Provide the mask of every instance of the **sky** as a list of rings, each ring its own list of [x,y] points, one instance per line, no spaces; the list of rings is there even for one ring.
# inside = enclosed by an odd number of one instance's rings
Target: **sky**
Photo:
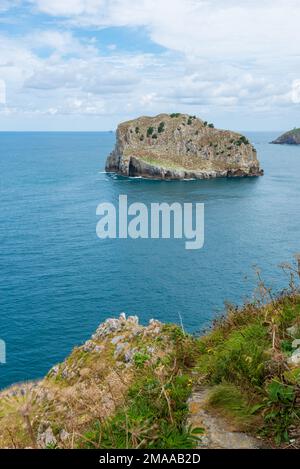
[[[235,130],[286,130],[300,126],[300,0],[158,0],[0,0],[0,131],[52,130],[91,131],[114,130],[119,122],[143,115],[154,115],[164,112],[177,112],[188,113],[214,123],[217,127]]]

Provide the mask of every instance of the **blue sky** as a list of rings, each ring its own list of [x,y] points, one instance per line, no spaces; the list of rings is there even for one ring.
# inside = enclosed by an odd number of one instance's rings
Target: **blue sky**
[[[219,127],[240,130],[284,130],[300,125],[300,2],[296,0],[225,0],[0,0],[0,130],[113,130],[119,122],[141,115],[153,115],[163,112],[187,112],[213,122]]]

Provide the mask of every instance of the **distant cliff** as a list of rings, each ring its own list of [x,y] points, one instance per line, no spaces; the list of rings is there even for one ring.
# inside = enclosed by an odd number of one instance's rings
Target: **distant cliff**
[[[300,143],[300,131],[299,127],[297,130],[296,128],[292,130],[285,133],[279,137],[275,140],[270,143],[274,144],[284,144],[299,145]]]
[[[161,114],[155,117],[143,117],[120,124],[117,130],[117,140],[115,148],[106,161],[106,172],[115,172],[121,175],[134,177],[139,176],[155,179],[201,179],[221,177],[234,177],[259,176],[263,174],[257,156],[256,150],[244,136],[231,131],[215,129],[213,125],[195,117],[184,114]]]

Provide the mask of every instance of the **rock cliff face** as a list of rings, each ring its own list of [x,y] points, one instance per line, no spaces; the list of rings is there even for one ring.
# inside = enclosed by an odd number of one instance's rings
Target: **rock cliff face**
[[[287,132],[282,135],[275,140],[270,143],[277,144],[284,144],[299,145],[300,143],[300,129],[294,129],[292,130]]]
[[[184,114],[161,114],[155,117],[143,117],[120,124],[117,130],[117,139],[115,148],[106,161],[106,172],[115,172],[123,176],[136,177],[140,176],[155,179],[201,179],[221,177],[234,177],[259,176],[263,174],[257,156],[256,150],[243,135],[230,131],[214,129],[213,125],[194,117]]]

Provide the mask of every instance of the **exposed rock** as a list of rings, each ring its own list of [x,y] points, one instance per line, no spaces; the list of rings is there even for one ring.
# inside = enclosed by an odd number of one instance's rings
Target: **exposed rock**
[[[97,345],[95,346],[93,351],[97,353],[101,353],[105,348],[104,345]]]
[[[45,424],[41,424],[39,429],[38,431],[37,440],[38,446],[42,448],[46,448],[48,446],[53,446],[57,444],[57,439],[56,439],[50,426],[49,426],[44,430],[43,431],[44,425]]]
[[[126,315],[123,311],[123,313],[121,313],[119,317],[119,321],[126,321]]]
[[[63,442],[68,440],[70,436],[70,434],[64,429],[62,429],[59,434],[59,439]]]
[[[129,316],[127,320],[130,324],[137,325],[139,324],[139,321],[138,316]]]
[[[111,318],[107,319],[104,323],[99,326],[95,333],[92,337],[93,340],[97,340],[114,332],[120,331],[124,323],[123,320],[123,315],[121,319],[122,320],[119,320],[115,318]]]
[[[292,343],[292,347],[295,349],[299,347],[300,345],[300,339],[295,339]]]
[[[200,437],[198,446],[199,448],[216,449],[257,449],[262,446],[259,440],[242,432],[235,431],[226,421],[218,416],[213,415],[206,409],[209,392],[207,389],[200,389],[202,390],[194,391],[189,400],[189,414],[188,425],[194,428],[204,428],[204,434]]]
[[[98,345],[92,340],[87,340],[85,344],[82,347],[82,349],[86,352],[92,352],[99,353],[103,351],[104,347],[103,345]]]
[[[125,352],[124,357],[125,363],[132,363],[132,362],[134,358],[135,353],[137,352],[137,348],[132,348],[134,349],[130,349]]]
[[[288,358],[288,364],[293,365],[291,366],[296,366],[300,364],[300,347],[293,352],[292,356]]]
[[[52,367],[49,371],[48,375],[54,376],[58,375],[58,374],[60,370],[60,366],[58,365],[56,365]]]
[[[76,373],[68,368],[66,365],[62,370],[61,375],[62,378],[66,380],[70,380],[76,376]]]
[[[125,336],[124,335],[120,335],[115,337],[111,340],[111,342],[114,346],[115,345],[119,342],[125,338]]]
[[[94,350],[96,346],[95,342],[91,340],[87,340],[83,346],[83,350],[86,352],[90,352],[94,351]]]
[[[270,143],[274,144],[282,144],[299,145],[300,143],[300,128],[296,128],[292,130],[285,133],[279,137],[275,140]]]
[[[114,354],[114,358],[118,358],[123,352],[124,354],[124,350],[129,346],[129,343],[127,342],[123,342],[125,343],[118,343],[115,350]]]
[[[294,325],[286,329],[287,334],[293,338],[296,338],[296,334],[297,335],[299,331],[299,327],[298,325]]]
[[[117,130],[117,140],[115,148],[106,161],[106,172],[115,172],[123,176],[136,177],[140,176],[153,179],[202,179],[222,177],[234,177],[259,176],[263,174],[258,161],[256,151],[244,136],[234,132],[216,129],[196,117],[183,114],[170,115],[166,114],[161,114],[155,117],[143,117],[120,124]]]

